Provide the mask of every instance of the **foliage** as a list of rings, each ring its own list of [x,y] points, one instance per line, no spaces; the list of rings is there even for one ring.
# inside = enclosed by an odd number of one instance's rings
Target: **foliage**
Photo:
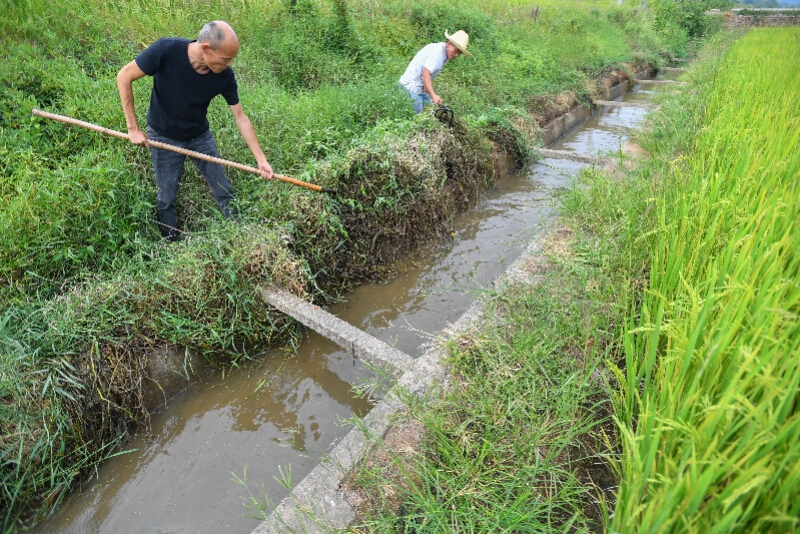
[[[652,3],[655,15],[654,20],[655,29],[665,38],[672,48],[680,50],[680,55],[686,54],[689,44],[717,30],[722,22],[716,17],[711,17],[705,14],[710,9],[728,9],[734,4],[729,0],[656,0]]]
[[[498,44],[498,32],[495,21],[475,7],[441,3],[426,3],[413,4],[410,11],[409,18],[411,24],[415,29],[420,40],[424,42],[439,41],[444,41],[444,29],[452,33],[458,30],[464,30],[470,37],[470,47],[475,45],[486,51],[496,49]]]

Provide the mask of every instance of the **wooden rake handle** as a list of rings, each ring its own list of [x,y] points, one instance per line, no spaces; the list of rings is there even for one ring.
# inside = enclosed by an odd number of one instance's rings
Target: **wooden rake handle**
[[[158,141],[148,140],[149,146],[179,153],[191,157],[235,168],[243,171],[261,175],[259,169],[232,161],[221,158],[211,156]],[[33,115],[58,121],[92,130],[122,139],[130,140],[128,134],[69,117],[32,108]],[[278,174],[272,174],[276,179],[316,191],[337,195],[335,190],[327,188]]]

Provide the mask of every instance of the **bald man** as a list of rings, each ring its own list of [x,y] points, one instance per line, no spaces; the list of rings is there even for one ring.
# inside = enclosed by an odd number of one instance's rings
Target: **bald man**
[[[162,38],[155,42],[119,71],[117,81],[130,139],[133,144],[149,147],[148,138],[219,158],[215,140],[208,123],[207,112],[211,99],[222,94],[233,113],[237,127],[256,160],[261,176],[271,180],[273,172],[261,149],[251,122],[243,110],[239,100],[237,84],[231,64],[239,51],[239,41],[232,28],[222,20],[206,23],[199,33],[197,40],[178,38]],[[175,203],[186,156],[174,152],[150,147],[157,189],[157,205],[159,224],[162,236],[170,241],[177,240],[178,231]],[[191,158],[209,185],[222,212],[227,219],[236,215],[235,207],[231,203],[235,196],[221,165]],[[153,76],[154,80],[147,117],[147,134],[141,130],[136,119],[132,82],[146,75]]]

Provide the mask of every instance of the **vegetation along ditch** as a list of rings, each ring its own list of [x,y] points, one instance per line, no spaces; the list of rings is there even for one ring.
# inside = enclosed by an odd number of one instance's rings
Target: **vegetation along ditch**
[[[209,365],[233,366],[292,336],[292,323],[266,309],[252,291],[257,285],[276,284],[325,304],[351,284],[383,274],[404,253],[430,237],[446,231],[454,213],[470,207],[495,178],[490,155],[499,147],[525,163],[553,103],[588,101],[597,82],[617,69],[631,72],[636,64],[663,62],[660,52],[686,56],[714,25],[686,3],[682,12],[666,2],[648,7],[590,2],[531,6],[515,2],[450,3],[307,1],[117,2],[12,0],[1,7],[0,183],[2,243],[0,247],[0,377],[3,529],[14,530],[23,516],[47,514],[129,431],[147,429],[147,414],[142,405],[142,386],[152,348],[167,341],[218,355]],[[220,18],[231,22],[243,44],[235,65],[243,102],[272,165],[280,172],[340,191],[338,199],[231,171],[243,219],[236,225],[222,220],[201,178],[188,166],[177,206],[185,235],[176,245],[163,244],[153,218],[155,192],[148,154],[122,142],[31,117],[30,109],[38,107],[123,131],[124,122],[114,81],[116,71],[156,38],[167,35],[194,36],[205,21]],[[457,27],[469,31],[471,58],[458,58],[437,80],[437,89],[457,115],[456,125],[449,129],[427,113],[415,117],[395,82],[416,50]],[[245,162],[250,157],[222,103],[214,102],[209,116],[224,158]],[[144,82],[135,87],[137,103],[146,103],[149,86]]]

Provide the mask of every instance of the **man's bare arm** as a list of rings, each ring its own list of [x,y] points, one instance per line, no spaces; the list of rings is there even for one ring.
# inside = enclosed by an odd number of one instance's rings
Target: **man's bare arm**
[[[147,137],[139,127],[136,115],[132,85],[132,82],[145,76],[146,75],[138,66],[134,60],[123,67],[119,72],[117,76],[117,84],[126,121],[129,137],[132,143],[143,146],[148,146]]]
[[[237,127],[248,146],[256,159],[262,177],[266,179],[272,179],[273,175],[273,171],[264,154],[260,146],[255,132],[251,122],[245,113],[240,103],[230,107],[234,115]]]
[[[434,92],[432,85],[432,81],[430,69],[423,68],[422,78],[422,82],[424,91],[428,93],[432,100],[435,105],[439,105],[443,100]]]

